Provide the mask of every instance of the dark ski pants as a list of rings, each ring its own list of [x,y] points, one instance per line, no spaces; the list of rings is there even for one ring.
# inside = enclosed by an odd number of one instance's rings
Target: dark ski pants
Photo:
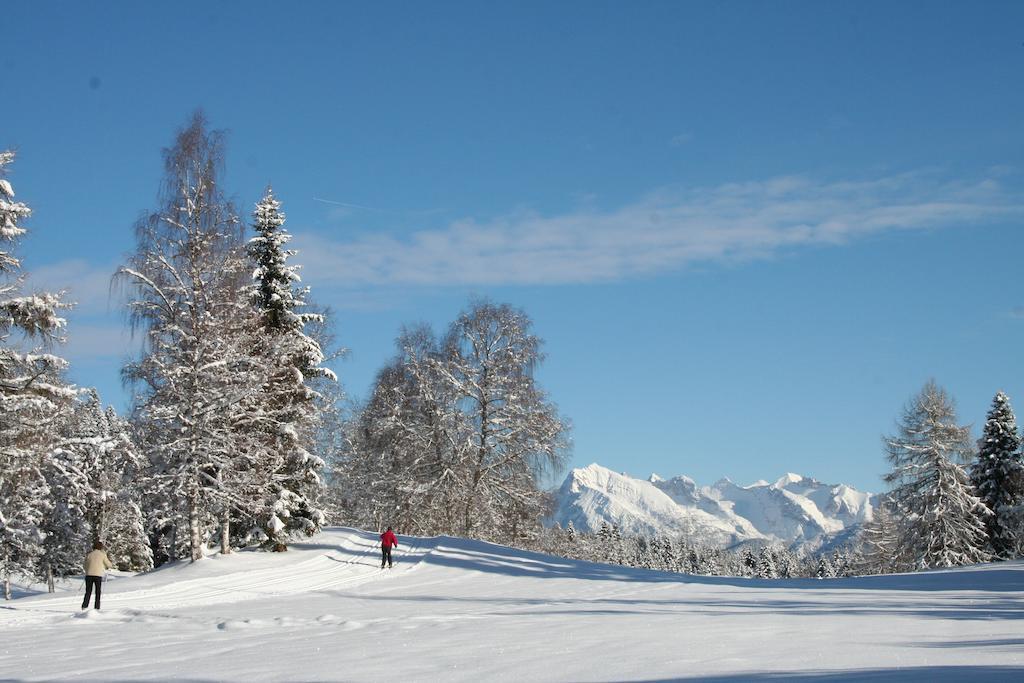
[[[101,589],[103,578],[98,576],[87,576],[85,578],[85,586],[86,590],[84,599],[82,605],[82,609],[87,609],[93,589],[95,586],[95,609],[100,609]]]
[[[382,546],[382,563],[381,568],[384,568],[386,564],[390,568],[392,565],[392,558],[391,553],[392,549],[389,545],[388,547]]]

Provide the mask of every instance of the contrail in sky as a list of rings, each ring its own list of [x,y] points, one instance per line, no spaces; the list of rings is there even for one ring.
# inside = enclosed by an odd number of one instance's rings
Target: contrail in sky
[[[386,209],[371,207],[350,203],[341,202],[332,200],[313,197],[313,201],[350,208],[379,212],[393,212]]]

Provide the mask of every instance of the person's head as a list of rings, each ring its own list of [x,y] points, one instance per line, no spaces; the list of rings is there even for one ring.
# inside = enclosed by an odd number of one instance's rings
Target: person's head
[[[101,541],[97,540],[95,541],[94,541],[92,546],[94,550],[102,550],[104,549],[104,545]]]
[[[387,531],[392,531],[392,527],[390,526],[388,526],[387,529]]]

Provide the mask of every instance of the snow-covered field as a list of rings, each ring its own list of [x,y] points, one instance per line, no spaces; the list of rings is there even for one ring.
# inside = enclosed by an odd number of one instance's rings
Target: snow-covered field
[[[141,576],[107,578],[102,612],[80,612],[80,581],[62,593],[23,596],[0,606],[0,680],[178,680],[531,681],[655,681],[694,678],[719,681],[798,680],[1024,680],[1024,563],[1012,563],[925,574],[853,579],[772,581],[693,577],[564,560],[461,539],[404,539],[393,570],[380,571],[374,533],[333,528],[283,554],[248,552],[169,566]]]

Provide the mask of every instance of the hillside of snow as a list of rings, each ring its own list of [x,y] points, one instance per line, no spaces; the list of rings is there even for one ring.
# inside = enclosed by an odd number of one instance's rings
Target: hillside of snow
[[[80,612],[81,582],[73,582],[64,592],[17,597],[0,608],[0,679],[19,681],[66,680],[91,681],[183,680],[196,681],[653,681],[695,678],[714,681],[808,680],[813,681],[901,681],[1024,680],[1024,564],[1018,562],[920,574],[823,580],[762,580],[689,576],[573,561],[454,538],[400,538],[395,569],[380,570],[375,533],[332,528],[282,554],[248,551],[167,566],[140,576],[111,576],[104,589],[103,611]]]
[[[757,482],[749,486],[739,486],[725,478],[709,487],[699,487],[688,477],[638,479],[614,472],[597,464],[572,470],[556,493],[556,505],[548,523],[565,526],[570,522],[581,531],[597,531],[603,523],[618,526],[622,533],[641,535],[684,535],[696,542],[725,546],[748,542],[770,542],[813,550],[847,533],[872,516],[873,496],[844,485],[831,485],[790,473],[773,483]]]

